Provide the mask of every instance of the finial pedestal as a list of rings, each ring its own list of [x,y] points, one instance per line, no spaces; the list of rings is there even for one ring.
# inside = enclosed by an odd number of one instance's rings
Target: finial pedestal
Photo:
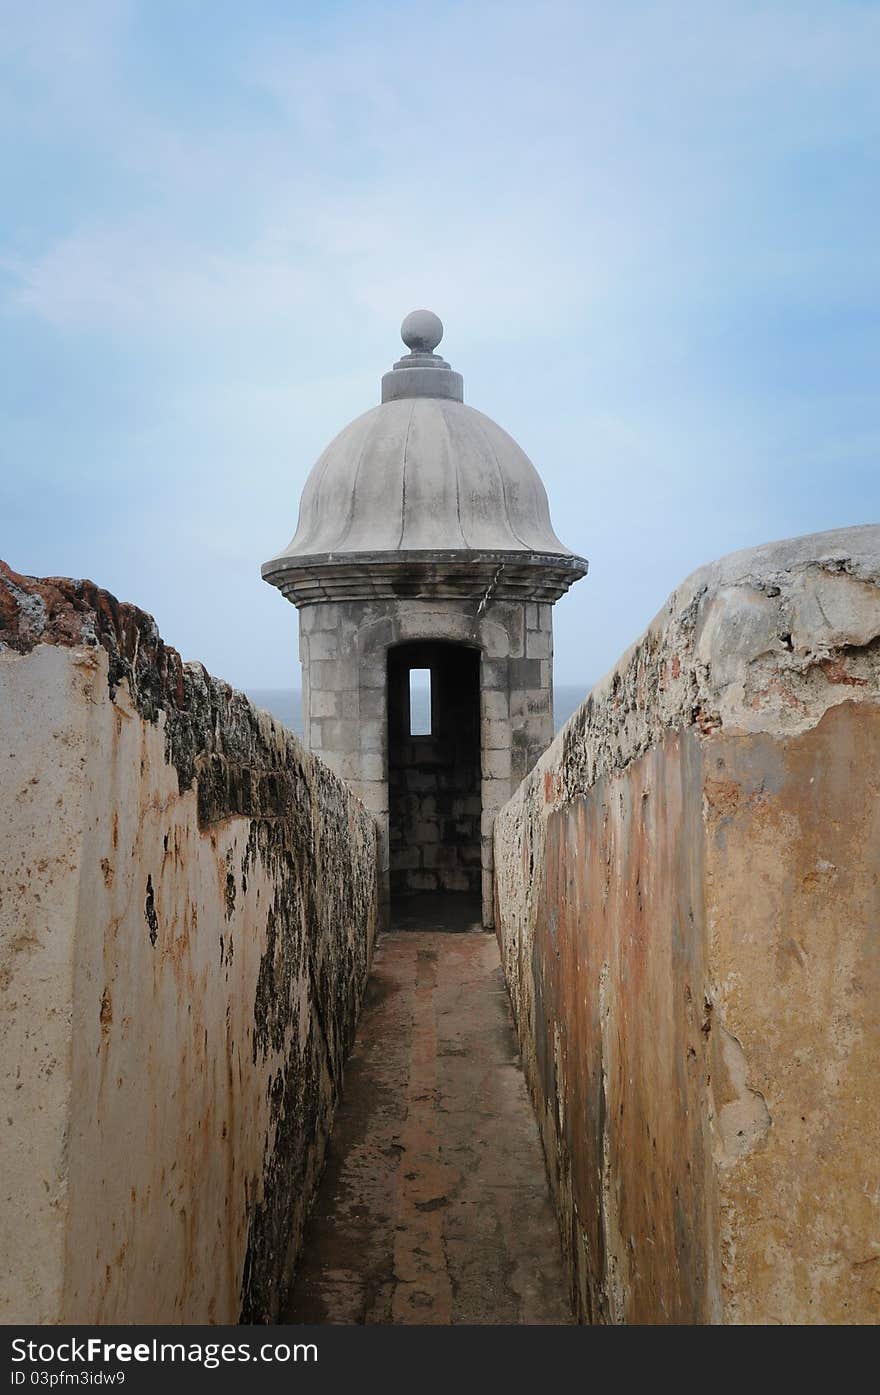
[[[463,380],[460,374],[452,370],[448,362],[433,352],[443,337],[443,324],[439,317],[431,311],[422,309],[408,313],[401,326],[401,337],[410,352],[395,363],[391,371],[382,376],[382,403],[407,398],[428,397],[463,402]]]

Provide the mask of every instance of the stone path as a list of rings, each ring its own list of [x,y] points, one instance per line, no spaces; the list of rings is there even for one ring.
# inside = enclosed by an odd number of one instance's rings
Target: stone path
[[[548,1192],[539,1137],[519,1061],[494,935],[396,932],[380,938],[345,1087],[286,1320],[293,1323],[496,1324],[566,1324],[572,1322],[557,1230]]]

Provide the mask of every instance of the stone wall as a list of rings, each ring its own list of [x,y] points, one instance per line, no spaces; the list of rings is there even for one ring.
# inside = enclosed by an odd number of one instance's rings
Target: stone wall
[[[840,1323],[878,1321],[880,1257],[877,1175],[880,961],[880,528],[869,527],[807,537],[734,555],[689,577],[611,673],[595,688],[495,822],[497,927],[527,1075],[537,1110],[578,1313],[592,1322]]]
[[[452,600],[379,599],[308,604],[300,610],[304,743],[350,784],[379,822],[380,892],[387,901],[389,886],[389,829],[387,658],[390,646],[416,641],[443,641],[474,646],[481,653],[481,882],[484,924],[493,924],[492,833],[495,815],[552,739],[552,604],[489,599],[487,603]]]
[[[316,1182],[369,965],[377,910],[375,823],[340,781],[269,716],[161,643],[153,619],[86,582],[35,580],[0,569],[0,768],[4,813],[0,879],[0,1019],[2,1320],[8,1323],[235,1322],[274,1319],[289,1284],[307,1204]]]

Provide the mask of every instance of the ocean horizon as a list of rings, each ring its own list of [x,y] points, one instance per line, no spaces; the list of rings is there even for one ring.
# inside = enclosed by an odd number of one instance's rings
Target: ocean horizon
[[[249,688],[243,690],[257,707],[267,710],[274,717],[302,737],[302,696],[300,688],[278,689]],[[554,731],[558,731],[587,696],[592,685],[563,685],[554,688]]]

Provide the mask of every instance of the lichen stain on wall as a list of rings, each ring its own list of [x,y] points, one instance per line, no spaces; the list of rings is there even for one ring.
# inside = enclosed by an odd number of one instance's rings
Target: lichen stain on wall
[[[706,892],[708,940],[719,1013],[736,1042],[717,1036],[713,1083],[720,1218],[720,1264],[725,1309],[731,1321],[857,1322],[880,1321],[880,1247],[876,1169],[880,1116],[876,1062],[880,1028],[880,800],[880,705],[850,700],[829,710],[813,729],[777,743],[768,734],[718,740],[706,754],[714,778],[721,774],[731,790],[724,807],[710,803],[706,831]]]
[[[587,1322],[876,1322],[880,1317],[880,1209],[876,1173],[880,975],[880,528],[867,527],[790,541],[724,559],[687,580],[638,642],[587,699],[495,821],[496,924],[526,1072],[540,1123],[576,1309]]]
[[[318,1174],[369,965],[376,920],[375,824],[340,781],[302,750],[295,738],[233,691],[161,645],[151,619],[84,583],[37,583],[7,574],[0,590],[3,612],[4,737],[20,768],[2,773],[13,800],[29,802],[28,819],[16,818],[5,873],[25,878],[14,913],[5,919],[4,1083],[15,1115],[8,1143],[19,1213],[2,1215],[14,1264],[3,1285],[7,1320],[90,1322],[272,1321],[288,1287],[307,1205]],[[64,862],[31,867],[32,835],[45,823]],[[37,1032],[27,1025],[33,1007],[45,1014]],[[47,1069],[52,1071],[52,1095],[42,1087]],[[45,1257],[32,1258],[45,1237]]]
[[[562,1187],[576,1228],[566,1239],[571,1263],[587,1265],[577,1278],[587,1321],[707,1321],[705,1158],[710,1145],[706,1122],[707,1037],[701,1029],[705,974],[697,918],[701,919],[701,840],[683,790],[693,777],[694,743],[674,737],[634,764],[624,778],[599,782],[590,796],[553,812],[547,824],[544,872],[537,898],[531,968],[535,998],[536,1087],[548,1156],[557,1155]]]

